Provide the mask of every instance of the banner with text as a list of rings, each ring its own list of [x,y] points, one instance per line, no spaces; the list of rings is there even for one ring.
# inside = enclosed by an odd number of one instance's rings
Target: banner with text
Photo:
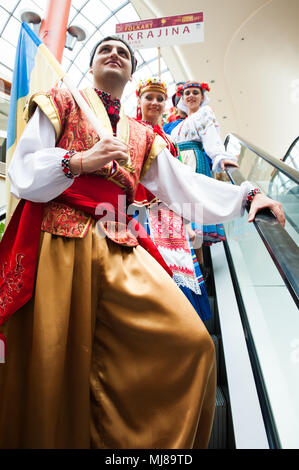
[[[116,35],[125,40],[135,49],[142,48],[151,48],[163,46],[169,46],[188,43],[203,42],[204,38],[204,33],[203,12],[159,18],[151,19],[119,24],[116,25]]]

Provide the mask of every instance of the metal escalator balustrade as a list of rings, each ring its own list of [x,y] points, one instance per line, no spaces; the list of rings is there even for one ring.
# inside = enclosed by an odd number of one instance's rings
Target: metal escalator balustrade
[[[265,194],[283,204],[284,209],[287,221],[285,228],[297,245],[299,241],[299,172],[296,166],[295,158],[297,154],[299,166],[299,154],[297,146],[290,148],[288,152],[292,152],[292,166],[270,155],[251,143],[234,134],[230,134],[225,141],[225,145],[227,149],[236,155],[239,155],[239,164],[242,175],[245,179],[251,181],[262,189]],[[286,156],[291,155],[287,152]]]
[[[240,169],[230,168],[226,171],[232,183],[239,184],[246,179],[257,185],[267,194],[272,197],[288,204],[286,210],[288,221],[284,230],[270,211],[259,213],[252,224],[248,224],[246,214],[240,219],[224,224],[227,239],[226,250],[231,263],[231,272],[239,299],[239,307],[262,408],[270,446],[276,448],[299,448],[299,311],[299,249],[297,245],[298,235],[296,216],[299,208],[298,193],[299,172],[280,161],[272,161],[272,157],[235,136],[233,144],[236,153],[240,154]],[[281,180],[282,173],[284,178],[282,185]],[[230,144],[227,138],[226,147]]]
[[[296,169],[299,169],[299,135],[292,143],[288,149],[285,155],[282,159],[282,161],[286,163],[290,166]]]

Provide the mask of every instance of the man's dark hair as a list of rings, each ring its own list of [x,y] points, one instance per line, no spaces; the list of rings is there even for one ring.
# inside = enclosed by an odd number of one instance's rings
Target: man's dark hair
[[[126,41],[122,39],[117,36],[111,35],[113,36],[108,36],[100,40],[93,48],[90,55],[90,61],[89,66],[91,67],[95,53],[99,45],[103,42],[109,41],[110,40],[114,40],[122,42],[128,49],[130,53],[131,59],[132,69],[131,73],[133,74],[135,72],[137,65],[137,61],[135,57],[134,52],[130,46]]]

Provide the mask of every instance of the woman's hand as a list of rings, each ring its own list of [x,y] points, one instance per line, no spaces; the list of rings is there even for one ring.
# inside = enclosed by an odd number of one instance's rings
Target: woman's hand
[[[91,173],[102,168],[111,161],[116,160],[126,162],[128,161],[128,149],[127,145],[114,136],[105,136],[91,148],[85,151],[76,153],[72,156],[69,166],[71,172],[75,175],[82,173]]]
[[[279,202],[275,201],[263,194],[256,194],[253,199],[251,203],[250,210],[248,216],[248,222],[252,222],[254,219],[258,211],[266,208],[270,209],[272,213],[276,216],[277,219],[284,228],[285,224],[285,217],[284,212],[282,206]]]
[[[220,161],[220,165],[223,172],[225,169],[226,165],[237,167],[239,167],[238,163],[236,161],[227,159],[225,159]]]
[[[196,236],[196,232],[191,228],[191,224],[189,223],[185,225],[185,227],[186,229],[191,242],[195,240]]]

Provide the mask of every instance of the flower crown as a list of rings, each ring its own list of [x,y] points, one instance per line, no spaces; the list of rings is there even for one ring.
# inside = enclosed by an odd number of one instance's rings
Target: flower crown
[[[155,91],[163,93],[167,99],[167,86],[165,82],[161,81],[161,79],[157,77],[153,77],[155,78],[147,78],[149,79],[139,81],[138,86],[136,92],[137,97],[140,97],[144,92],[149,91]]]
[[[210,88],[208,84],[204,82],[202,82],[202,83],[189,81],[185,83],[182,88],[182,93],[185,89],[193,87],[201,88],[202,91],[210,91]]]
[[[176,95],[177,97],[181,97],[183,92],[183,84],[181,84],[177,86],[176,91]]]

